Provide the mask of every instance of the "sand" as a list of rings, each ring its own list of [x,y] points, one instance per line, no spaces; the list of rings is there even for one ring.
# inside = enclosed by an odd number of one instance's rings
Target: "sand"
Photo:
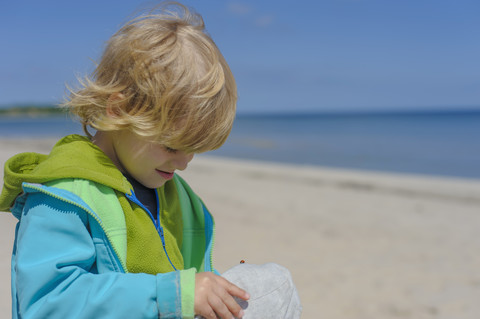
[[[291,270],[304,306],[303,318],[355,319],[424,318],[463,319],[478,319],[480,315],[480,247],[480,180],[457,179],[354,171],[226,159],[198,155],[186,171],[180,173],[203,199],[215,216],[217,226],[215,256],[215,266],[222,272],[243,259],[250,263],[278,262]],[[0,213],[1,236],[0,255],[0,318],[10,317],[10,255],[14,232],[15,219],[7,213]],[[29,150],[47,152],[54,140],[10,140],[2,139],[0,143],[0,164],[14,153]]]

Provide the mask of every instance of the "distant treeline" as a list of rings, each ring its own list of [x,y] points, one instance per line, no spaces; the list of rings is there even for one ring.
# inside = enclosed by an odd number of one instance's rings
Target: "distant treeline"
[[[65,109],[52,105],[17,105],[19,106],[6,107],[0,108],[0,116],[46,116],[60,114],[65,114]]]

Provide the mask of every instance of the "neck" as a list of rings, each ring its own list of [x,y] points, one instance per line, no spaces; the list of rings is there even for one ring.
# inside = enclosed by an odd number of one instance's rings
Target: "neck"
[[[112,161],[119,170],[124,174],[125,170],[123,166],[119,160],[116,153],[113,141],[114,137],[113,132],[97,131],[92,138],[92,143],[98,146]]]

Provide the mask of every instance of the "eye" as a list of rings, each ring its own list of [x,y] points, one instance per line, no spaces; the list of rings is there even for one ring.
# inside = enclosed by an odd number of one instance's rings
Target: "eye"
[[[165,151],[169,153],[172,153],[173,154],[177,152],[177,150],[166,146],[164,146]]]

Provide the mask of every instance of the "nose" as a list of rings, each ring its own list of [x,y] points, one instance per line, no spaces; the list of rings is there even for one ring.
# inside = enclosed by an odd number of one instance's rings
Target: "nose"
[[[174,162],[175,168],[181,171],[185,170],[187,167],[189,162],[193,159],[194,155],[194,153],[177,152],[179,153],[177,154],[175,154]]]

